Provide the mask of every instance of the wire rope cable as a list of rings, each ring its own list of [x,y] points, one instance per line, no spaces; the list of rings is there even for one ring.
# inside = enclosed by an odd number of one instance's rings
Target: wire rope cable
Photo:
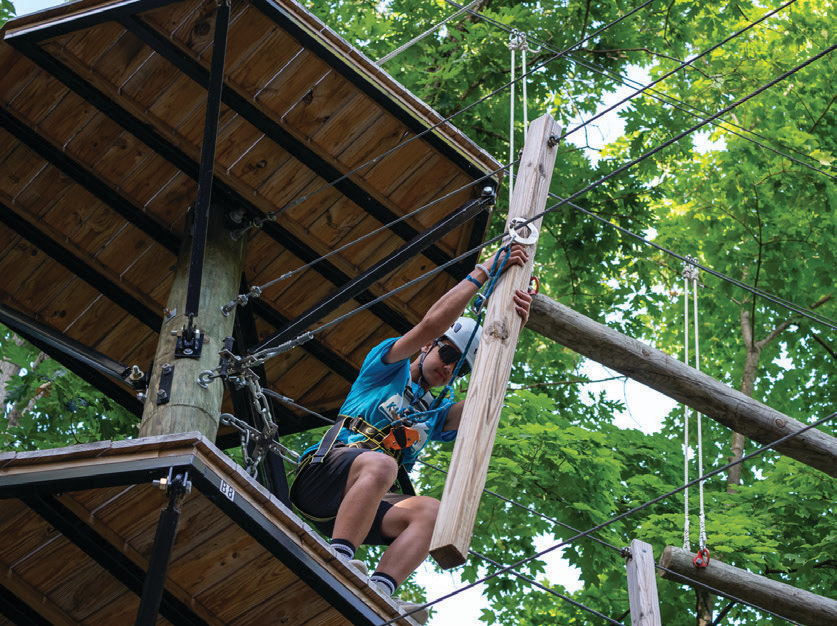
[[[519,560],[489,575],[476,580],[425,605],[429,606],[450,598],[502,574],[511,569],[515,569],[528,562],[539,558],[553,551],[609,526],[670,497],[702,481],[706,480],[771,449],[791,439],[832,420],[837,416],[835,412],[784,436],[744,456],[695,479],[685,484],[599,524],[568,539],[557,543],[528,557]],[[400,617],[383,623],[379,626],[386,626],[397,621]]]
[[[702,119],[704,115],[710,114],[704,109],[653,89],[651,85],[647,85],[623,75],[608,71],[595,65],[590,62],[571,55],[575,62],[595,72],[614,79],[626,86],[640,87],[640,91],[647,91],[653,98],[662,103],[673,107],[695,118]],[[747,135],[752,135],[766,141],[777,141],[726,119],[721,121],[714,121],[710,123],[717,128],[774,153],[795,163],[832,179],[837,179],[837,175],[828,172],[778,149],[756,140]],[[791,147],[781,146],[785,149],[807,157],[813,158]]]
[[[430,133],[481,103],[492,98],[509,87],[511,83],[506,83],[447,117],[414,135],[405,141],[338,177],[308,194],[299,198],[279,209],[270,212],[261,217],[252,220],[250,224],[233,232],[234,238],[239,238],[251,229],[259,227],[266,222],[275,220],[279,215],[318,194],[337,185],[353,175],[416,140]],[[580,41],[547,59],[516,79],[522,80],[544,67],[553,61],[567,54],[573,49],[631,16],[654,2],[656,0],[646,0],[642,4],[595,31]]]
[[[455,13],[447,17],[432,27],[375,62],[379,66],[380,66],[414,45],[439,29],[448,22],[458,17],[478,4],[482,0],[474,0],[469,4],[461,8]]]

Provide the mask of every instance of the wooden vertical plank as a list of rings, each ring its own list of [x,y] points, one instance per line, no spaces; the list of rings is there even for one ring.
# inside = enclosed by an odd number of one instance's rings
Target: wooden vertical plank
[[[634,538],[631,543],[630,549],[631,553],[626,564],[628,582],[629,600],[632,626],[661,626],[661,618],[658,594],[656,585],[655,566],[653,555],[653,547],[649,544]]]
[[[481,494],[485,483],[487,470],[522,321],[510,305],[515,289],[526,289],[531,278],[536,246],[533,242],[528,248],[529,260],[525,266],[511,266],[496,286],[488,304],[484,327],[455,446],[431,545],[431,555],[444,569],[460,565],[466,561]],[[516,218],[530,219],[543,210],[549,189],[556,153],[555,146],[551,139],[558,129],[552,117],[546,114],[531,123],[524,148],[519,175],[509,213],[509,220]],[[541,218],[531,223],[536,228],[540,227]]]

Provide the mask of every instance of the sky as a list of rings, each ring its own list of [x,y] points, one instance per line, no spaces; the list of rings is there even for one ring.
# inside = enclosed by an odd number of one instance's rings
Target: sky
[[[622,428],[636,428],[648,433],[657,432],[661,427],[663,419],[675,404],[671,399],[629,379],[587,385],[588,389],[594,393],[605,392],[609,398],[622,401],[627,408],[617,418],[615,423]],[[467,626],[479,624],[479,615],[487,603],[482,597],[483,586],[481,585],[439,603],[433,618],[428,622],[428,626]],[[464,586],[455,569],[445,573],[437,573],[428,560],[417,572],[417,582],[425,587],[428,599],[433,600]],[[577,571],[561,558],[561,551],[547,554],[545,578],[551,582],[563,584],[570,593],[581,588]],[[620,135],[624,127],[618,116],[618,111],[613,111],[594,123],[588,136],[592,148],[600,148]],[[12,0],[18,15],[23,15],[61,4],[54,0]],[[617,375],[590,361],[584,370],[590,380],[600,380]],[[629,95],[634,90],[622,86],[602,105],[603,109]],[[536,543],[535,549],[539,551],[549,547],[553,542],[552,537],[540,537]],[[635,81],[647,82],[647,76],[639,71],[630,77]],[[576,133],[577,139],[571,135],[571,140],[584,140],[583,133]],[[538,117],[537,113],[530,110],[528,118]],[[595,159],[596,152],[592,150],[588,153]]]

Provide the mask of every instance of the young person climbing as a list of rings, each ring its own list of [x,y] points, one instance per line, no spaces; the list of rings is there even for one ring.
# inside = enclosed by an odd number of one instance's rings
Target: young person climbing
[[[303,452],[290,493],[292,502],[315,527],[331,538],[332,551],[366,575],[366,565],[353,557],[360,544],[388,545],[370,581],[390,597],[428,555],[440,501],[414,493],[407,474],[429,440],[454,441],[465,402],[433,397],[429,390],[448,385],[454,377],[467,374],[473,366],[481,331],[474,320],[460,316],[490,274],[487,268],[479,263],[472,272],[431,306],[420,322],[401,337],[386,340],[371,350],[340,411],[341,418],[316,445]],[[498,263],[498,272],[528,262],[528,253],[522,245],[511,245],[505,263]],[[526,323],[532,298],[528,292],[517,290],[510,305]],[[411,615],[422,624],[428,618],[426,609]],[[409,612],[419,605],[397,600],[403,611]],[[394,492],[397,485],[403,493]]]

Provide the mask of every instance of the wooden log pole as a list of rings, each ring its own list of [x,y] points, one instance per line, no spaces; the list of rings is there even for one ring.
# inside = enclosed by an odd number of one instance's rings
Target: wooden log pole
[[[444,569],[460,565],[466,561],[481,494],[486,478],[486,474],[522,321],[511,305],[514,289],[526,289],[531,277],[537,243],[528,248],[529,260],[525,267],[512,266],[505,272],[488,301],[483,331],[454,450],[431,545],[431,555]],[[544,208],[552,175],[556,153],[555,142],[551,139],[558,131],[555,121],[547,114],[532,122],[528,131],[508,218],[530,219]],[[541,218],[531,224],[539,229]],[[520,235],[527,236],[524,227]]]
[[[626,562],[631,620],[632,626],[661,626],[661,617],[655,572],[655,565],[653,555],[653,549],[650,544],[634,539],[630,546],[630,555]]]
[[[152,371],[139,434],[143,437],[198,431],[213,442],[217,433],[224,387],[218,379],[204,388],[197,383],[200,372],[216,368],[224,339],[232,334],[234,315],[224,316],[220,308],[238,295],[244,256],[244,239],[233,241],[223,223],[223,214],[221,205],[213,205],[209,217],[209,232],[205,250],[204,263],[207,269],[202,278],[198,314],[194,319],[195,326],[200,329],[205,338],[200,359],[175,358],[174,354],[177,337],[171,333],[179,332],[189,322],[184,312],[188,282],[192,238],[187,239],[180,254],[166,307],[175,314],[164,319]],[[157,402],[163,365],[173,366],[171,391],[167,402],[161,404]]]
[[[719,591],[776,614],[807,626],[832,626],[837,623],[837,601],[731,566],[713,558],[706,568],[698,568],[693,565],[694,554],[685,549],[668,546],[663,551],[658,565],[666,570],[658,569],[659,577],[679,583],[695,586],[694,581],[702,583]]]
[[[702,413],[708,417],[764,445],[769,444],[804,427],[802,423],[763,404],[662,352],[590,319],[557,302],[538,294],[534,299],[529,322],[527,327],[587,357],[636,380]],[[837,439],[819,430],[811,429],[775,447],[777,451],[837,478]]]

